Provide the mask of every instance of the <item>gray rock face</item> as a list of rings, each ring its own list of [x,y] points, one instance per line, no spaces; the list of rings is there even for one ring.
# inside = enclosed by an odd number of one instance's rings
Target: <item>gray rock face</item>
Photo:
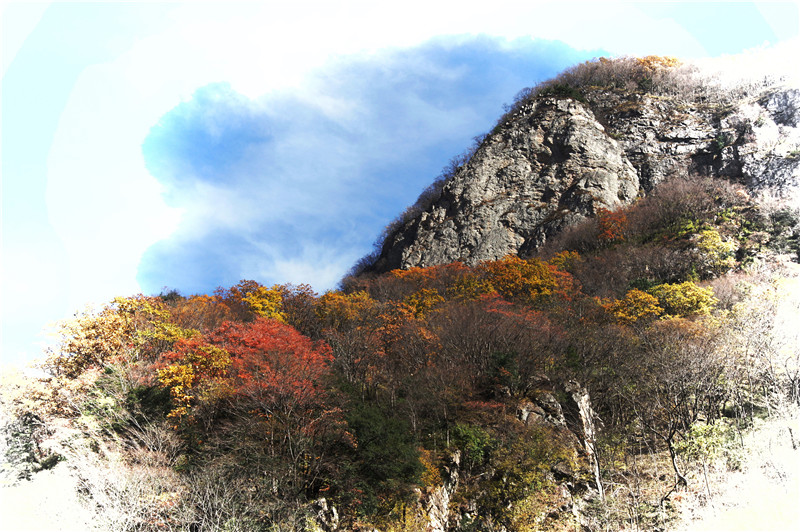
[[[690,175],[707,175],[726,178],[744,185],[754,192],[769,190],[787,199],[797,198],[800,184],[800,158],[797,151],[800,146],[800,90],[772,87],[757,95],[713,102],[693,101],[675,96],[670,97],[636,94],[621,94],[597,90],[588,94],[592,109],[622,146],[626,157],[636,169],[643,191],[648,192],[667,177],[677,174]]]
[[[462,261],[470,265],[511,254],[528,255],[564,228],[596,214],[599,208],[611,209],[629,203],[671,175],[709,175],[723,177],[742,184],[754,192],[767,191],[800,204],[800,90],[772,87],[754,95],[715,100],[595,89],[585,89],[586,104],[570,99],[538,98],[520,107],[488,136],[468,163],[461,167],[444,186],[438,199],[387,236],[375,269],[381,271]]]
[[[310,509],[315,523],[318,529],[324,532],[334,532],[338,530],[339,520],[338,512],[334,506],[329,504],[326,498],[321,498],[311,502]]]
[[[635,169],[626,158],[621,146],[609,136],[588,107],[572,100],[550,98],[535,102],[520,111],[514,119],[489,136],[473,157],[444,188],[438,201],[418,217],[408,222],[387,242],[384,248],[388,269],[427,266],[460,260],[472,264],[534,249],[562,228],[595,213],[599,207],[612,208],[631,201],[637,195],[639,184]]]
[[[422,497],[421,501],[425,516],[427,516],[428,524],[425,532],[445,532],[449,529],[450,511],[450,502],[452,497],[458,486],[459,475],[460,471],[460,452],[456,451],[450,458],[446,466],[444,468],[443,485],[432,488]]]

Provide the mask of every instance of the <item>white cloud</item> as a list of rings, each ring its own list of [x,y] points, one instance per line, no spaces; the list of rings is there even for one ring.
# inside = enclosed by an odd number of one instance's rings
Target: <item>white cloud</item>
[[[302,284],[309,284],[317,291],[322,291],[334,288],[341,279],[343,275],[355,262],[360,257],[351,250],[334,250],[327,246],[322,245],[316,246],[307,244],[297,256],[292,258],[285,258],[279,249],[272,249],[267,246],[261,246],[262,256],[261,263],[264,267],[261,272],[261,279],[277,279],[281,284],[288,283],[297,285]],[[257,264],[253,264],[250,271],[258,271]],[[247,258],[249,260],[260,260],[255,256]]]
[[[48,5],[46,2],[1,2],[0,7],[0,18],[2,25],[2,75],[5,76],[6,71],[26,39],[35,28],[41,19]]]
[[[720,57],[699,59],[693,61],[709,74],[714,73],[722,85],[738,84],[746,80],[753,81],[768,77],[785,79],[787,84],[793,86],[800,86],[800,68],[796,66],[797,59],[800,55],[800,37],[794,37],[771,47],[764,46],[752,49],[736,55],[725,55]]]
[[[48,156],[47,201],[50,222],[66,247],[70,263],[70,306],[77,307],[88,299],[101,300],[122,293],[136,293],[139,289],[135,279],[138,261],[145,249],[174,230],[181,212],[167,207],[160,198],[161,186],[146,170],[140,148],[141,142],[162,110],[131,92],[114,63],[89,67],[81,75],[63,112]]]
[[[425,0],[410,0],[401,4],[353,1],[345,2],[296,2],[236,4],[235,10],[212,4],[179,5],[170,12],[171,24],[168,29],[139,43],[132,51],[130,77],[142,94],[152,95],[167,90],[188,98],[194,88],[216,81],[228,81],[239,92],[253,99],[276,88],[301,86],[306,75],[335,56],[417,45],[437,35],[485,34],[510,39],[528,37],[562,41],[575,48],[588,50],[602,48],[616,54],[667,54],[693,57],[704,55],[703,48],[692,35],[671,19],[654,19],[627,2],[548,2],[496,1],[490,5],[485,2],[432,2]]]

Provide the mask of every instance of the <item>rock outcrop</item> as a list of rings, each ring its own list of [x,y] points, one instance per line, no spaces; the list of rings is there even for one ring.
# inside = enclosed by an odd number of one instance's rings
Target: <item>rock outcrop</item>
[[[547,434],[552,438],[546,446],[561,458],[547,465],[548,470],[543,470],[547,504],[542,506],[536,518],[545,529],[549,520],[557,519],[564,513],[572,515],[580,522],[582,508],[603,495],[595,449],[596,419],[587,390],[574,380],[563,384],[555,383],[541,374],[535,380],[533,389],[518,402],[514,418],[506,418],[507,424],[520,423],[531,433]],[[442,484],[415,489],[416,503],[410,510],[414,515],[408,520],[426,532],[445,532],[459,529],[468,522],[475,526],[486,518],[481,509],[481,501],[492,482],[499,486],[497,477],[505,474],[494,470],[491,465],[481,465],[479,470],[468,470],[462,463],[461,451],[455,450],[444,459],[440,469]],[[333,509],[333,519],[326,517],[329,511],[324,499],[312,506],[321,530],[336,530],[325,523],[336,522],[336,513]],[[508,530],[501,526],[496,530]],[[360,529],[364,532],[376,529]]]
[[[338,530],[339,526],[339,517],[337,509],[331,504],[329,504],[326,498],[321,498],[312,502],[309,507],[311,517],[318,530],[322,532],[334,532]]]
[[[431,488],[421,498],[422,515],[426,516],[427,522],[426,532],[445,532],[450,529],[450,503],[453,495],[458,487],[460,470],[460,453],[457,451],[449,457],[449,461],[443,468],[443,481],[442,485]]]
[[[800,90],[781,87],[770,87],[759,91],[752,89],[737,97],[731,96],[715,101],[674,96],[660,97],[649,94],[628,94],[597,90],[587,92],[591,107],[610,134],[619,140],[627,159],[636,169],[643,191],[647,193],[666,177],[677,174],[700,175],[723,177],[747,186],[752,191],[771,190],[785,197],[799,198],[800,182],[800,129]]]
[[[534,249],[564,227],[595,213],[599,207],[612,208],[632,201],[638,193],[639,183],[635,169],[626,158],[621,145],[606,133],[589,108],[574,100],[549,98],[534,102],[522,109],[516,117],[487,138],[470,161],[446,184],[438,201],[387,239],[383,256],[387,269],[426,266],[457,261],[472,264]]]
[[[657,95],[648,92],[585,88],[585,101],[553,96],[531,98],[511,112],[481,144],[469,161],[458,169],[429,204],[422,205],[388,232],[373,268],[378,271],[462,261],[470,265],[510,254],[529,255],[546,241],[566,227],[596,214],[599,208],[614,209],[653,189],[660,182],[671,175],[709,175],[730,179],[758,192],[765,190],[800,203],[800,90],[774,86],[724,95],[712,101],[707,95]]]

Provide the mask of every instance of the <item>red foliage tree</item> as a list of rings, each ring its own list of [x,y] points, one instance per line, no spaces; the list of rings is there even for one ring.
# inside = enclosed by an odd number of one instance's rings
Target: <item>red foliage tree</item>
[[[259,318],[248,324],[228,322],[208,335],[209,341],[226,349],[231,355],[233,376],[239,392],[257,400],[267,413],[279,413],[288,416],[300,409],[305,409],[326,404],[325,380],[330,372],[329,364],[332,359],[330,347],[322,342],[313,342],[289,325],[271,319]]]
[[[624,241],[625,239],[625,232],[628,226],[628,221],[625,212],[621,211],[613,211],[603,208],[599,208],[597,214],[598,230],[599,228],[598,239],[599,241],[607,244],[611,244]]]
[[[271,319],[260,317],[249,323],[227,322],[201,339],[181,341],[175,351],[163,356],[166,365],[158,374],[162,383],[169,387],[178,407],[173,415],[181,416],[208,409],[210,399],[226,398],[227,407],[247,418],[254,419],[261,430],[260,440],[268,449],[272,460],[263,471],[273,485],[292,493],[311,492],[318,487],[321,476],[332,464],[326,457],[327,443],[347,437],[346,425],[333,393],[327,388],[332,357],[330,348],[325,342],[314,342],[287,324]]]

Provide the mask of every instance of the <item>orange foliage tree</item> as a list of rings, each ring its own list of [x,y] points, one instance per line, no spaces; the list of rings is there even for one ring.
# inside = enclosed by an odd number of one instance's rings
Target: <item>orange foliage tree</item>
[[[182,298],[169,304],[169,311],[172,321],[181,327],[195,329],[201,331],[213,330],[224,322],[232,318],[231,310],[223,301],[219,295],[195,295],[187,298]]]
[[[470,268],[460,262],[451,263],[426,267],[413,267],[406,270],[394,270],[389,273],[395,279],[401,280],[411,285],[416,289],[433,289],[442,291],[453,284],[459,279],[470,272]]]
[[[625,232],[628,226],[628,222],[626,214],[622,211],[613,211],[603,208],[597,209],[598,239],[601,243],[610,244],[625,241]]]
[[[370,296],[366,291],[357,291],[346,294],[339,291],[331,291],[320,297],[315,308],[317,319],[322,329],[322,336],[331,347],[334,358],[334,367],[339,370],[346,380],[352,384],[359,384],[364,390],[371,380],[370,373],[374,368],[374,363],[378,350],[377,316],[380,312],[381,304]]]
[[[509,255],[500,260],[485,262],[478,266],[478,269],[499,295],[509,300],[536,306],[551,301],[553,297],[571,298],[577,289],[577,284],[572,275],[560,269],[556,266],[535,258],[525,260],[516,256]]]
[[[414,309],[404,303],[394,303],[387,306],[378,317],[377,328],[378,349],[374,361],[375,367],[371,374],[375,377],[376,383],[382,384],[389,392],[391,401],[393,404],[399,390],[412,390],[408,385],[410,378],[429,364],[430,358],[435,350],[436,337],[426,326],[425,321],[416,317]]]

